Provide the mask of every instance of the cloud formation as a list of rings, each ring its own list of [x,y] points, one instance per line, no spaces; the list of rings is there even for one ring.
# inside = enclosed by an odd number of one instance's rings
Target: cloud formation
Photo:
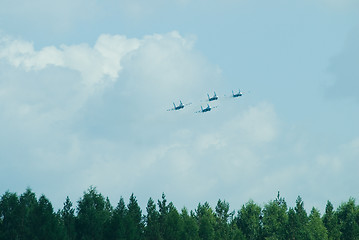
[[[155,172],[151,163],[156,163],[177,145],[173,142],[165,143],[169,136],[163,135],[174,127],[165,121],[171,120],[175,125],[180,123],[164,110],[171,106],[171,101],[178,101],[179,97],[189,97],[193,92],[197,92],[200,86],[214,82],[220,78],[217,67],[210,64],[198,53],[193,50],[193,37],[185,38],[175,31],[167,34],[157,34],[146,36],[141,39],[131,39],[118,35],[101,35],[92,48],[89,44],[49,46],[36,50],[33,43],[2,35],[0,43],[0,68],[2,69],[0,77],[0,108],[2,112],[0,122],[4,129],[0,146],[2,170],[9,172],[1,177],[14,184],[10,187],[23,188],[27,185],[34,186],[51,195],[69,193],[80,193],[90,185],[118,186],[118,182],[142,182],[145,169]],[[133,185],[123,184],[124,188],[134,192],[138,187],[130,190]],[[41,183],[45,178],[50,187]],[[78,185],[70,184],[77,178]],[[5,192],[7,185],[0,188]],[[181,149],[182,155],[188,154]],[[184,164],[182,168],[186,173]],[[59,178],[63,180],[61,185]]]

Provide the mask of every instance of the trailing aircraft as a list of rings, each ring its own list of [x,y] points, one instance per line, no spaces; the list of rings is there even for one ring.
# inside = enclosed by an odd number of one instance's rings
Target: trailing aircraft
[[[184,105],[180,99],[180,103],[177,107],[176,105],[173,101],[174,108],[168,109],[167,111],[179,110],[184,108],[186,106],[191,104],[192,103],[185,104]]]
[[[196,112],[197,113],[203,113],[211,111],[213,108],[217,108],[217,106],[213,107],[210,107],[208,103],[206,108],[203,108],[201,105],[201,110]]]

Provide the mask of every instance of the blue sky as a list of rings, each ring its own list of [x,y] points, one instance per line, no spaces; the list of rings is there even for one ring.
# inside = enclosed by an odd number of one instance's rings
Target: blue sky
[[[220,199],[225,199],[237,210],[250,199],[262,205],[275,197],[279,190],[286,199],[289,205],[293,206],[298,195],[302,197],[306,206],[324,208],[327,200],[331,200],[336,207],[351,196],[357,198],[359,144],[359,2],[352,0],[272,0],[204,1],[200,0],[144,1],[111,0],[105,1],[66,0],[62,1],[16,1],[4,1],[0,10],[0,168],[0,192],[8,190],[22,193],[28,185],[38,194],[45,194],[57,208],[61,208],[67,194],[75,203],[89,186],[93,185],[115,205],[121,196],[128,198],[133,192],[143,207],[149,198],[159,199],[163,191],[178,208],[187,207],[193,210],[199,202],[207,201],[213,205]],[[205,103],[207,94],[215,91],[219,95],[218,108],[206,114],[195,114]],[[181,99],[185,103],[193,103],[181,111],[166,112]],[[240,89],[247,93],[240,99],[227,98],[232,91]]]

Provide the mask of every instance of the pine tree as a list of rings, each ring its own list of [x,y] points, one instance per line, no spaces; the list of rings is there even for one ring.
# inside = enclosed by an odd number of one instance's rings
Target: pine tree
[[[147,214],[145,218],[146,227],[145,230],[145,239],[148,240],[158,240],[162,239],[160,230],[160,226],[159,217],[160,217],[159,213],[156,209],[156,205],[152,198],[151,197],[148,201],[146,209],[147,210]]]
[[[39,198],[38,203],[34,209],[33,224],[38,227],[32,228],[32,231],[36,237],[36,239],[41,240],[54,239],[54,240],[62,238],[62,234],[60,226],[60,222],[58,216],[54,212],[51,202],[43,195]]]
[[[309,216],[308,227],[308,239],[311,240],[327,240],[328,238],[327,231],[323,223],[318,210],[313,207]]]
[[[142,239],[143,235],[143,229],[144,227],[142,219],[142,212],[135,197],[133,193],[132,193],[130,197],[129,202],[127,206],[126,223],[126,239],[129,240],[138,240]]]
[[[263,226],[263,235],[265,239],[271,239],[286,240],[287,238],[286,227],[288,223],[287,206],[284,198],[280,197],[279,191],[277,198],[273,201],[271,201],[264,206],[263,211],[263,220],[262,218]]]
[[[301,197],[299,196],[298,196],[296,201],[296,205],[294,209],[289,209],[288,214],[288,236],[290,239],[303,240],[307,240],[308,238],[308,233],[307,229],[308,217],[305,209],[304,208],[304,204]]]
[[[261,213],[261,207],[260,207],[251,200],[244,205],[243,205],[237,216],[236,221],[239,228],[241,230],[248,240],[251,240],[260,239],[262,230],[261,224],[261,220],[262,216]]]
[[[342,231],[341,239],[346,240],[355,240],[359,239],[359,229],[358,208],[355,204],[355,200],[351,197],[348,202],[340,205],[337,211],[340,227],[341,233]]]
[[[189,214],[187,209],[185,208],[183,208],[181,212],[181,217],[183,225],[181,232],[180,238],[184,240],[199,240],[199,234],[198,236],[199,229],[198,225],[194,216],[194,214],[192,211],[191,214]]]
[[[323,216],[323,222],[325,227],[326,227],[328,235],[328,240],[335,240],[340,239],[341,231],[340,233],[338,218],[336,212],[333,210],[334,208],[331,202],[329,201],[327,201],[325,212],[325,213]]]
[[[19,239],[34,239],[36,238],[35,234],[33,230],[38,226],[36,225],[34,215],[35,217],[34,211],[37,206],[37,201],[35,193],[33,193],[31,189],[27,188],[25,192],[20,196],[20,200],[19,211],[20,211],[19,218],[20,222],[19,235]]]
[[[75,209],[71,206],[73,205],[68,196],[67,196],[62,210],[60,212],[61,217],[64,227],[65,235],[65,239],[68,240],[75,240],[76,238],[75,219]]]
[[[83,197],[78,201],[76,229],[79,239],[100,240],[104,238],[104,228],[105,224],[108,220],[111,215],[106,205],[105,199],[102,195],[97,192],[96,188],[90,187],[87,192],[85,192]]]
[[[20,213],[19,204],[20,206],[19,198],[16,193],[11,193],[8,191],[1,197],[0,204],[0,239],[19,239],[20,221]]]
[[[199,228],[199,237],[203,240],[210,240],[215,239],[215,232],[214,228],[215,224],[215,217],[213,211],[210,206],[206,201],[203,205],[199,204],[196,210],[196,217],[198,222]]]
[[[117,205],[117,206],[112,212],[111,218],[110,218],[105,227],[105,239],[110,240],[125,240],[126,238],[126,220],[127,210],[125,204],[124,199],[121,197]]]
[[[229,231],[230,231],[228,223],[233,214],[229,212],[229,205],[226,201],[222,201],[219,199],[215,208],[215,219],[216,217],[215,233],[216,239],[221,239],[226,240],[230,238],[230,235]]]

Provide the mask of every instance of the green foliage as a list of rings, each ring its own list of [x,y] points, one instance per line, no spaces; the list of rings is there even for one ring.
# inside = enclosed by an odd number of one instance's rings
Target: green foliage
[[[320,214],[318,210],[313,207],[309,216],[308,227],[308,239],[311,240],[326,240],[328,239],[327,230],[324,225],[320,216]]]
[[[76,239],[76,235],[75,222],[76,221],[75,214],[75,209],[71,206],[73,205],[68,196],[67,195],[63,208],[60,212],[60,216],[62,220],[64,229],[65,240],[74,240]]]
[[[260,239],[262,232],[261,220],[262,218],[261,211],[261,207],[254,203],[253,200],[251,200],[244,205],[243,205],[238,214],[237,219],[236,217],[236,222],[239,228],[247,239],[249,240]]]
[[[20,204],[19,199],[16,193],[11,193],[7,191],[2,197],[0,201],[0,239],[19,239],[20,219],[21,218],[20,211]]]
[[[329,201],[327,201],[326,210],[325,208],[325,213],[323,216],[323,220],[322,218],[323,223],[327,230],[329,240],[335,240],[340,239],[341,233],[337,215],[334,210],[334,208],[331,202]]]
[[[218,200],[217,204],[215,208],[215,216],[216,220],[215,231],[215,238],[217,239],[221,239],[225,240],[230,239],[230,229],[228,223],[233,214],[229,212],[229,205],[230,204],[225,201]]]
[[[351,197],[348,202],[340,205],[337,211],[337,214],[341,232],[341,239],[346,240],[350,240],[359,239],[359,220],[358,222],[359,213],[358,206],[355,205],[355,200]]]
[[[277,198],[277,199],[266,204],[263,209],[263,217],[262,221],[263,227],[263,235],[265,239],[274,239],[283,240],[287,239],[286,228],[288,223],[287,206],[284,198],[280,197],[279,192]]]
[[[193,212],[192,211],[190,216],[186,208],[183,208],[181,213],[182,225],[183,223],[181,231],[180,239],[187,240],[198,240],[199,238],[199,228]]]
[[[0,240],[17,239],[29,239],[40,240],[44,239],[75,240],[100,239],[117,240],[166,240],[170,239],[193,240],[269,240],[299,239],[318,240],[350,240],[359,239],[359,208],[352,197],[348,202],[343,202],[335,212],[332,203],[327,202],[325,213],[322,218],[318,210],[313,207],[308,217],[305,209],[303,200],[298,197],[294,208],[288,208],[284,198],[278,194],[277,198],[269,202],[262,208],[251,200],[246,203],[237,213],[230,212],[229,203],[219,199],[214,211],[207,201],[203,204],[199,203],[195,211],[188,211],[185,207],[179,213],[172,202],[168,202],[165,195],[156,204],[152,198],[149,199],[146,208],[146,213],[144,216],[133,193],[130,197],[128,204],[121,197],[115,209],[111,205],[109,199],[102,196],[94,187],[90,187],[79,200],[75,209],[68,196],[64,203],[63,208],[55,213],[50,201],[43,194],[37,199],[35,193],[29,188],[19,196],[15,193],[6,192],[0,198]]]
[[[299,195],[296,201],[296,205],[294,209],[290,208],[288,212],[288,225],[287,230],[289,240],[290,239],[306,240],[309,238],[307,228],[308,221],[308,217],[306,212],[304,208],[304,204],[300,196]]]
[[[197,223],[199,226],[199,237],[204,240],[210,240],[215,239],[215,232],[214,228],[216,220],[213,211],[210,206],[206,201],[203,205],[199,204],[196,210],[196,213]]]
[[[160,215],[158,211],[156,209],[156,205],[152,198],[151,197],[148,201],[146,209],[147,210],[147,214],[145,217],[145,222],[146,226],[144,234],[146,240],[158,240],[162,239],[160,229],[160,223],[159,218],[160,220]]]
[[[98,240],[103,239],[104,227],[107,221],[111,214],[108,209],[106,204],[105,199],[101,194],[97,192],[96,188],[90,187],[87,192],[85,192],[83,197],[78,201],[76,224],[76,230],[78,235],[78,239],[89,240]]]
[[[125,239],[130,240],[138,240],[142,238],[143,234],[143,229],[144,227],[142,219],[142,213],[137,201],[136,197],[132,194],[131,194],[128,205],[127,204],[127,209],[125,221],[126,230],[125,233]]]

